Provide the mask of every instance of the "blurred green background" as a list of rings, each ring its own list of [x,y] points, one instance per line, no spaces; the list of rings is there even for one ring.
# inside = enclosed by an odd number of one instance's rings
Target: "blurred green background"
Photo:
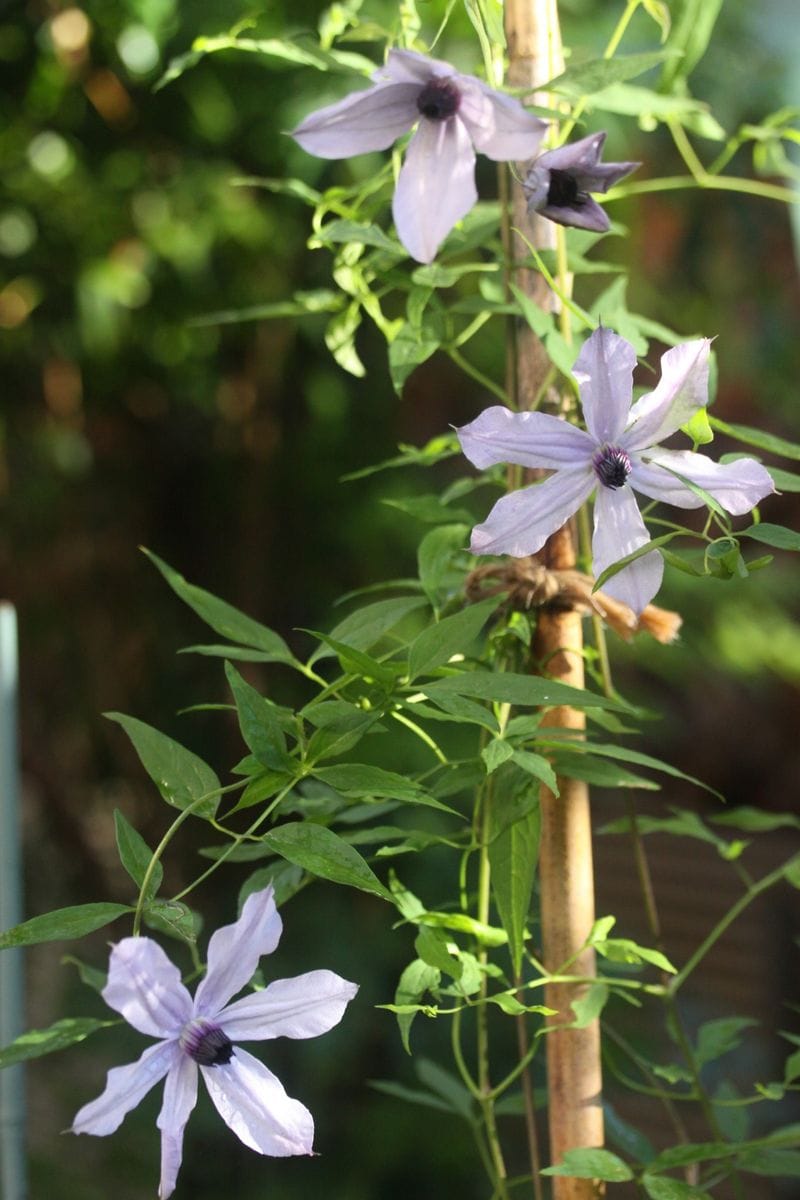
[[[314,31],[324,6],[309,0],[252,5],[211,0],[93,0],[78,7],[32,0],[0,8],[0,364],[0,595],[19,606],[26,913],[97,899],[129,900],[130,886],[116,859],[111,811],[119,806],[153,845],[168,819],[119,729],[101,718],[104,709],[132,713],[175,735],[223,771],[241,752],[234,723],[218,715],[176,716],[186,704],[227,699],[218,662],[174,653],[203,634],[136,548],[146,544],[187,576],[276,628],[299,649],[309,645],[297,629],[326,627],[338,596],[384,578],[411,575],[420,528],[380,501],[400,491],[432,491],[430,478],[374,476],[344,485],[341,475],[392,455],[399,440],[418,444],[477,413],[487,396],[438,354],[414,374],[401,401],[392,394],[381,335],[364,325],[357,339],[366,377],[345,375],[324,349],[324,316],[213,326],[192,324],[205,313],[275,302],[330,282],[328,254],[307,249],[308,209],[236,178],[298,176],[315,185],[347,180],[363,166],[310,159],[284,135],[307,112],[347,92],[349,80],[229,52],[210,56],[162,91],[152,89],[168,62],[198,36],[226,32],[238,18],[255,17],[254,37]],[[320,1042],[271,1045],[269,1063],[317,1115],[319,1160],[264,1163],[229,1136],[205,1100],[190,1124],[178,1196],[301,1197],[485,1196],[480,1165],[457,1118],[403,1105],[367,1088],[370,1077],[415,1078],[388,1015],[372,1007],[389,999],[412,948],[407,930],[392,931],[378,901],[330,887],[305,892],[287,908],[285,940],[269,969],[282,976],[325,965],[363,984],[341,1027]],[[681,645],[614,647],[628,693],[667,712],[643,746],[707,780],[735,802],[797,811],[800,636],[796,566],[787,557],[745,584],[669,578],[661,599],[686,617]],[[798,438],[798,282],[789,217],[778,204],[724,193],[670,192],[642,197],[613,211],[632,231],[613,248],[632,268],[631,305],[688,335],[718,335],[720,416]],[[28,1071],[32,1196],[76,1200],[151,1196],[157,1174],[154,1096],[111,1139],[58,1138],[78,1106],[99,1092],[106,1067],[122,1061],[120,1040],[100,1035],[85,1046],[33,1063]],[[759,6],[730,0],[692,85],[729,130],[800,98],[800,35],[792,0]],[[28,954],[30,1026],[103,1010],[55,946]],[[643,175],[679,173],[670,139],[616,119],[610,123],[609,158],[642,159]],[[622,6],[596,0],[564,0],[562,11],[567,43],[598,55]],[[232,867],[195,898],[211,925],[230,920],[244,871]],[[459,10],[439,52],[478,66],[468,23]],[[718,868],[708,847],[682,842],[676,868],[699,880]],[[790,1024],[778,996],[798,999],[795,975],[776,978],[759,1015]],[[167,885],[179,889],[197,872],[189,849],[184,861],[168,861]],[[798,526],[796,498],[772,500],[768,519]],[[282,701],[293,699],[276,667],[252,678]],[[408,869],[416,886],[436,893],[435,861]],[[642,18],[625,48],[653,48],[655,28]],[[638,914],[634,880],[615,900],[635,928]],[[444,6],[420,4],[424,36],[433,36]],[[106,939],[100,934],[75,952],[102,966]],[[654,803],[703,804],[689,790],[675,787]],[[706,978],[707,993],[733,1005],[723,976]],[[797,930],[797,905],[779,901],[787,937]],[[690,946],[709,926],[702,910],[684,931]],[[433,1054],[439,1033],[426,1022],[417,1042]],[[613,798],[598,794],[600,820],[616,812]],[[395,6],[377,2],[369,11],[389,23]],[[503,349],[498,337],[493,370],[502,371]],[[744,152],[733,169],[752,170]]]

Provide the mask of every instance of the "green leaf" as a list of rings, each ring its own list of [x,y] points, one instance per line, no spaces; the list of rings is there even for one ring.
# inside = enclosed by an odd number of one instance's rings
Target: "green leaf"
[[[116,841],[121,863],[136,885],[141,888],[148,868],[152,860],[152,852],[143,838],[127,820],[119,809],[115,809],[114,816]],[[146,895],[148,899],[158,891],[163,877],[163,869],[161,863],[157,861],[152,874]]]
[[[741,1032],[758,1024],[755,1019],[732,1017],[712,1020],[703,1024],[698,1031],[696,1050],[697,1066],[701,1067],[707,1063],[715,1060],[739,1046],[742,1040]]]
[[[660,785],[654,781],[630,771],[619,764],[600,757],[595,757],[589,754],[553,752],[553,763],[557,776],[579,779],[599,787],[606,787],[610,788],[627,787],[651,791],[660,790]]]
[[[543,90],[556,91],[577,99],[587,95],[592,95],[613,84],[633,78],[662,63],[671,56],[669,49],[635,54],[619,55],[609,59],[605,58],[596,59],[570,68],[543,86]]]
[[[101,902],[66,907],[32,918],[0,934],[0,949],[9,948],[58,940],[69,940],[81,937],[110,923],[120,916],[134,911],[131,906]]]
[[[283,639],[276,633],[200,587],[189,583],[176,571],[152,552],[142,546],[143,551],[158,569],[177,596],[181,599],[214,631],[236,643],[257,649],[268,656],[267,661],[279,661],[296,666],[296,661]]]
[[[450,1110],[469,1120],[473,1117],[474,1102],[470,1093],[461,1080],[429,1059],[421,1058],[416,1062],[416,1072],[421,1082],[448,1104]]]
[[[681,1181],[664,1176],[652,1175],[646,1172],[641,1181],[645,1191],[650,1200],[712,1200],[710,1194],[704,1190],[692,1186]]]
[[[654,769],[670,776],[681,779],[707,791],[723,800],[721,794],[702,781],[659,759],[626,746],[621,746],[611,743],[594,743],[574,741],[568,745],[569,753],[587,753],[595,756],[606,757]],[[561,749],[567,744],[563,741],[553,740],[545,743]]]
[[[342,294],[328,289],[319,289],[307,292],[297,291],[290,300],[259,304],[236,309],[219,310],[195,316],[186,322],[189,327],[200,328],[228,324],[236,324],[289,317],[298,317],[341,311],[344,302]]]
[[[410,1088],[392,1081],[370,1080],[369,1086],[382,1093],[407,1102],[435,1109],[439,1111],[452,1112],[451,1105],[425,1091]]]
[[[625,1152],[628,1157],[644,1164],[649,1163],[655,1156],[655,1151],[650,1141],[646,1136],[620,1116],[608,1101],[604,1101],[603,1106],[605,1129],[609,1141]]]
[[[415,950],[421,960],[458,981],[463,973],[463,965],[459,959],[448,950],[448,940],[445,934],[437,929],[424,925],[420,928],[414,943]]]
[[[362,320],[361,304],[355,299],[342,311],[334,315],[328,324],[324,336],[325,344],[340,367],[354,377],[361,378],[365,376],[366,370],[357,353],[354,338]]]
[[[200,929],[200,917],[185,904],[176,900],[155,900],[145,907],[143,916],[144,922],[151,928],[191,945],[195,945]]]
[[[0,1069],[31,1059],[61,1050],[84,1040],[99,1029],[116,1024],[115,1020],[100,1020],[92,1018],[63,1018],[44,1030],[33,1030],[25,1033],[0,1050]]]
[[[344,795],[355,797],[388,798],[412,804],[427,806],[453,813],[455,811],[434,798],[406,776],[367,764],[350,763],[314,769],[314,776]]]
[[[111,712],[104,715],[121,725],[131,741],[146,771],[167,803],[179,809],[191,807],[194,815],[205,818],[213,817],[218,807],[221,784],[214,771],[199,757],[166,735],[137,719],[118,713]]]
[[[416,367],[426,361],[434,354],[441,344],[440,338],[435,334],[429,324],[424,323],[418,327],[406,321],[388,348],[388,355],[390,376],[396,393],[401,394],[406,381]]]
[[[456,654],[463,654],[468,650],[498,606],[497,597],[492,598],[470,605],[454,615],[446,617],[421,632],[411,645],[409,652],[409,679],[413,680],[422,674],[429,674],[438,667],[446,663]]]
[[[710,416],[710,423],[712,428],[748,445],[794,460],[800,460],[800,445],[753,427],[725,422],[714,416]]]
[[[451,524],[435,527],[425,535],[420,544],[418,552],[418,570],[423,589],[430,600],[436,610],[450,589],[455,590],[463,587],[463,572],[455,569],[454,559],[458,551],[465,551],[469,536],[469,526],[460,524]]]
[[[744,1150],[737,1160],[737,1167],[744,1171],[762,1176],[795,1177],[800,1176],[800,1151],[788,1149],[764,1147],[756,1147]]]
[[[309,763],[314,763],[343,754],[357,744],[372,727],[380,728],[376,713],[363,710],[345,701],[323,701],[308,705],[301,713],[302,717],[317,727],[307,746],[307,758]]]
[[[342,620],[331,631],[329,636],[358,650],[368,651],[401,622],[408,615],[426,606],[427,602],[423,596],[396,598],[374,602],[357,609]],[[314,653],[309,661],[311,665],[319,659],[336,653],[331,648],[323,644]]]
[[[664,91],[675,90],[676,81],[687,79],[705,52],[710,40],[723,0],[672,0],[672,30],[665,46],[674,53],[666,62],[662,74],[660,84]]]
[[[225,663],[225,673],[236,704],[240,727],[244,741],[259,762],[272,770],[290,772],[295,765],[287,752],[285,738],[274,706],[243,678],[230,662]]]
[[[648,88],[626,83],[616,83],[606,88],[592,97],[589,104],[592,109],[637,117],[644,124],[651,125],[656,121],[672,120],[682,124],[697,134],[713,140],[725,140],[725,131],[711,114],[707,105],[689,96],[659,93]],[[635,323],[642,327],[641,319],[637,317]]]
[[[514,756],[514,748],[511,743],[497,736],[481,750],[481,757],[484,763],[487,775],[492,773]]]
[[[510,793],[507,789],[498,790],[490,809],[488,857],[491,870],[492,888],[499,916],[507,937],[515,975],[520,975],[526,927],[538,859],[541,819],[538,798],[526,787]]]
[[[320,227],[316,232],[315,242],[324,244],[355,243],[382,249],[398,257],[406,257],[407,252],[402,245],[374,224],[365,224],[343,219],[336,219]]]
[[[264,836],[263,841],[282,857],[320,878],[357,888],[392,902],[392,896],[380,882],[361,855],[350,845],[328,828],[309,822],[292,822],[277,827]]]
[[[633,1179],[633,1173],[626,1163],[616,1155],[603,1149],[581,1148],[566,1151],[560,1164],[541,1170],[542,1175],[597,1179],[609,1182],[624,1182]]]
[[[326,634],[312,630],[305,630],[332,649],[338,658],[342,671],[346,674],[388,687],[394,684],[396,674],[393,668],[382,663],[358,649]]]
[[[766,523],[759,523],[739,532],[737,536],[747,537],[780,549],[795,551],[800,551],[800,533],[782,526]]]
[[[570,1006],[575,1016],[575,1020],[571,1023],[571,1027],[580,1029],[585,1028],[598,1018],[609,998],[609,989],[604,983],[595,983],[590,985],[582,995],[571,1002]]]
[[[402,1043],[407,1053],[411,1053],[409,1037],[412,1024],[418,1012],[417,1006],[419,1006],[426,992],[438,988],[441,977],[440,971],[417,958],[405,968],[401,975],[395,995],[395,1005],[401,1008],[410,1007],[411,1011],[397,1013],[397,1017]]]
[[[723,824],[723,826],[731,826],[735,829],[744,829],[746,833],[770,833],[772,829],[800,829],[800,817],[796,817],[788,812],[767,812],[763,809],[752,809],[742,804],[742,808],[735,809],[708,818],[715,824]]]
[[[418,689],[433,700],[450,694],[529,707],[570,705],[579,708],[599,707],[619,710],[625,706],[599,694],[576,688],[537,676],[507,672],[476,671],[460,672],[448,677],[419,685]]]
[[[648,1171],[652,1173],[716,1160],[722,1158],[730,1157],[736,1153],[736,1147],[722,1142],[709,1142],[707,1143],[687,1143],[678,1145],[661,1152],[649,1165]]]
[[[546,758],[539,754],[524,750],[515,750],[512,761],[522,770],[538,779],[557,797],[559,793],[559,789],[557,777],[552,765]]]

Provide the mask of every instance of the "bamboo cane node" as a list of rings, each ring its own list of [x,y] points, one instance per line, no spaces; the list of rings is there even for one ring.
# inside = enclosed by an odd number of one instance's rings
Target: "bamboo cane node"
[[[601,591],[593,592],[594,582],[591,576],[572,568],[564,569],[548,568],[532,556],[478,567],[472,570],[466,580],[466,596],[472,603],[503,592],[508,592],[507,605],[514,610],[527,611],[539,607],[553,611],[575,611],[582,614],[595,613],[624,640],[630,641],[636,633],[647,632],[661,643],[671,643],[677,638],[683,620],[678,613],[649,604],[638,617],[630,607]]]

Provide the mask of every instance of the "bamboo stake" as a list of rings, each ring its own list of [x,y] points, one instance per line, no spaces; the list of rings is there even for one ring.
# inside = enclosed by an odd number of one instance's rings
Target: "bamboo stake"
[[[594,894],[588,786],[581,781],[559,777],[559,797],[543,787],[541,795],[542,828],[539,864],[544,965],[552,973],[570,961],[570,973],[586,978],[595,975],[594,952],[578,953],[594,922]],[[551,1160],[558,1164],[567,1149],[603,1145],[599,1022],[595,1021],[582,1029],[559,1029],[546,1036]],[[563,70],[556,0],[505,0],[505,26],[509,58],[508,81],[511,86],[533,88]],[[544,609],[540,613],[533,653],[538,669],[572,686],[584,686],[582,623],[578,612]],[[509,386],[519,408],[529,407],[543,390],[549,366],[543,347],[529,328],[516,325],[509,362]],[[513,182],[511,196],[514,227],[532,231],[532,243],[539,249],[554,246],[554,226],[540,219],[529,221],[521,186]],[[569,524],[552,536],[538,558],[549,568],[571,568],[576,562],[574,533]],[[546,988],[546,1004],[559,1012],[551,1023],[562,1026],[574,1019],[571,1002],[585,994],[588,985],[560,984]],[[597,1181],[565,1177],[553,1177],[553,1200],[592,1200],[605,1190]],[[516,283],[541,306],[554,305],[543,278],[525,268],[516,272]],[[581,730],[585,727],[584,712],[563,706],[547,713],[543,725]],[[512,233],[510,249],[513,257],[524,257],[525,245]]]

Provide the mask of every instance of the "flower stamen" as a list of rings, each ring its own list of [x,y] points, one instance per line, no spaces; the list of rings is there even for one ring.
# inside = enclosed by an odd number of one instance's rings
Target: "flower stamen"
[[[617,489],[624,486],[632,470],[631,460],[627,452],[622,448],[611,445],[604,445],[592,456],[592,465],[595,473],[601,484],[611,489]]]
[[[185,1025],[180,1036],[180,1046],[199,1066],[216,1066],[228,1063],[234,1053],[233,1044],[219,1025],[204,1018],[195,1018]]]
[[[424,85],[417,98],[417,107],[422,116],[433,121],[444,121],[454,116],[460,107],[461,97],[460,91],[452,80],[448,78],[434,78]]]

